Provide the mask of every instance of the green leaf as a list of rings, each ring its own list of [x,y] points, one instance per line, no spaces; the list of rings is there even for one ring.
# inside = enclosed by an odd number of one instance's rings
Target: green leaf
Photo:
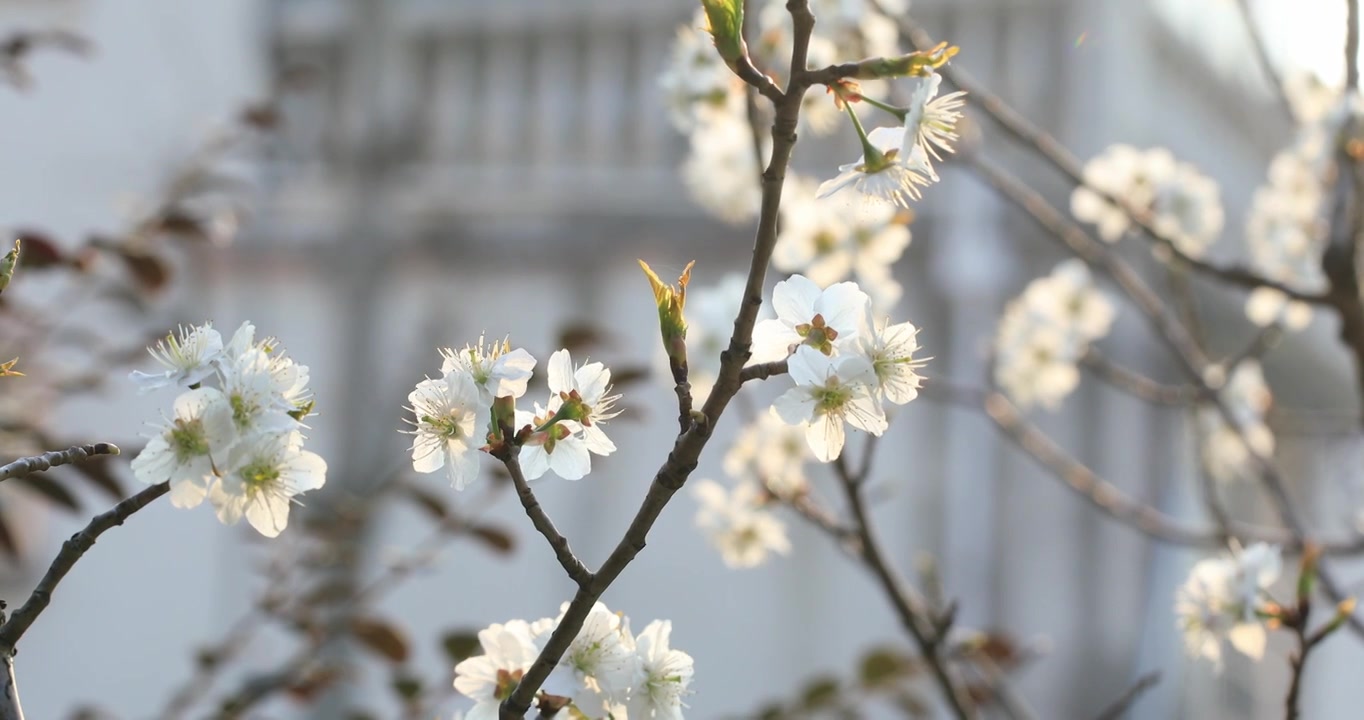
[[[808,709],[825,708],[833,704],[839,697],[839,684],[837,678],[817,678],[806,685],[802,693],[801,701],[804,708]]]
[[[701,0],[707,18],[708,30],[714,39],[715,47],[728,66],[733,67],[739,59],[746,56],[746,48],[742,33],[744,0]]]
[[[475,632],[464,630],[447,632],[441,639],[442,648],[451,664],[456,664],[481,652],[481,645]]]
[[[396,673],[391,680],[391,687],[395,693],[403,700],[409,702],[416,700],[420,697],[423,690],[423,683],[420,677],[406,673]]]
[[[904,674],[911,667],[911,663],[901,654],[892,649],[873,649],[862,658],[859,669],[859,679],[864,686],[871,687],[878,687],[892,682],[898,677]]]

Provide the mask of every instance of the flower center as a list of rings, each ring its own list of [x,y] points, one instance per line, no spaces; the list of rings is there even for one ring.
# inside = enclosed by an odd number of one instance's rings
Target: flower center
[[[190,459],[208,454],[209,448],[204,433],[202,420],[197,418],[192,420],[176,419],[174,425],[169,434],[170,444],[174,450],[177,460],[182,463]]]
[[[837,236],[831,231],[824,229],[817,233],[813,239],[816,254],[823,256],[831,253],[837,248]]]
[[[832,380],[827,386],[816,388],[814,392],[814,397],[816,401],[816,412],[820,414],[837,414],[851,398],[851,392],[849,388],[840,384],[836,380]]]
[[[495,698],[499,701],[503,701],[510,697],[525,672],[521,670],[509,671],[505,669],[498,669],[496,676],[496,687],[494,692]]]
[[[280,469],[273,463],[267,460],[259,459],[248,464],[238,471],[239,476],[246,486],[247,496],[253,497],[262,491],[275,485],[281,477]]]
[[[838,332],[825,324],[822,314],[816,313],[811,322],[795,326],[795,330],[804,339],[802,343],[812,347],[827,355],[831,355],[833,350],[833,342],[838,336]]]
[[[433,430],[435,434],[442,438],[451,439],[459,437],[461,433],[457,417],[452,412],[442,416],[425,415],[420,420]]]
[[[248,399],[241,392],[236,392],[231,395],[229,399],[233,414],[233,420],[239,429],[245,429],[249,424],[253,416],[257,413],[258,405],[254,402]]]

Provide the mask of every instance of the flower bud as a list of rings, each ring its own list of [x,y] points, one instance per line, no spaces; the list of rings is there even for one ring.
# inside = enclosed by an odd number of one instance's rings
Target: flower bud
[[[700,0],[708,22],[706,29],[712,36],[716,48],[722,58],[731,69],[735,69],[740,62],[747,57],[747,49],[742,33],[744,0]]]
[[[687,331],[687,325],[684,313],[687,287],[694,262],[688,263],[681,274],[676,285],[666,285],[644,261],[640,259],[639,264],[644,271],[651,285],[655,297],[660,323],[660,329],[663,343],[675,381],[679,383],[685,381],[687,369],[687,352],[685,342]]]
[[[12,279],[18,262],[20,251],[20,239],[15,239],[13,249],[0,258],[0,292],[4,291]]]
[[[857,63],[857,71],[854,76],[859,79],[881,79],[908,76],[924,77],[930,75],[933,70],[944,65],[960,51],[958,46],[950,46],[944,42],[927,51],[920,51],[892,58],[870,58]]]

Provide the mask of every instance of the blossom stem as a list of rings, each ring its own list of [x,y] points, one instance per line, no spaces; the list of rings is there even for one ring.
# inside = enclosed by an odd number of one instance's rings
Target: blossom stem
[[[0,657],[6,657],[12,654],[21,637],[48,605],[57,586],[76,564],[93,546],[101,534],[114,527],[122,524],[135,513],[169,491],[170,487],[168,481],[150,486],[118,503],[110,510],[93,518],[86,527],[72,536],[66,541],[46,572],[26,601],[0,628]]]
[[[904,123],[908,114],[908,109],[887,104],[865,95],[863,95],[859,100],[893,115],[901,122]]]
[[[851,103],[845,103],[844,108],[852,123],[862,145],[865,167],[870,169],[883,167],[886,162],[884,153],[871,142]]]
[[[517,451],[508,451],[503,460],[505,466],[511,476],[513,483],[525,512],[538,532],[546,538],[560,564],[571,579],[581,587],[593,582],[593,574],[573,552],[566,537],[559,532],[535,496],[520,466]]]

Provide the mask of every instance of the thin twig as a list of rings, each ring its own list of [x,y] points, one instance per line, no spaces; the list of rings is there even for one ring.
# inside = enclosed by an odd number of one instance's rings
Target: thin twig
[[[1296,122],[1296,117],[1287,93],[1283,79],[1274,66],[1269,54],[1264,35],[1255,19],[1249,0],[1236,0],[1257,61],[1270,87],[1271,93],[1285,113],[1286,118],[1291,122]]]
[[[46,572],[27,600],[0,628],[0,656],[11,654],[22,636],[47,606],[57,586],[76,564],[93,546],[100,535],[111,528],[121,525],[135,513],[169,491],[169,482],[150,486],[122,501],[106,512],[93,518],[89,524],[66,541]]]
[[[885,560],[870,520],[861,490],[864,478],[859,478],[849,473],[847,465],[840,463],[835,465],[860,539],[862,560],[876,577],[900,619],[901,624],[914,640],[955,716],[962,719],[976,717],[976,711],[967,690],[954,675],[940,652],[947,628],[940,627],[920,598]]]
[[[1143,694],[1157,685],[1161,678],[1161,672],[1154,671],[1140,677],[1136,683],[1119,697],[1116,701],[1097,716],[1096,720],[1120,720],[1132,707]]]
[[[85,461],[92,457],[104,455],[119,455],[121,451],[117,446],[111,443],[95,443],[71,447],[61,451],[52,451],[36,456],[22,458],[0,467],[0,481],[6,480],[48,470],[53,467]]]
[[[740,374],[740,383],[746,383],[753,380],[765,380],[775,375],[785,374],[788,370],[788,364],[786,360],[755,364],[743,368]]]
[[[940,74],[959,89],[968,92],[973,107],[980,108],[1008,133],[1033,150],[1077,186],[1085,187],[1125,212],[1137,229],[1173,258],[1202,274],[1242,288],[1270,287],[1298,300],[1319,305],[1333,305],[1332,299],[1326,296],[1305,292],[1242,267],[1218,265],[1186,254],[1175,245],[1173,238],[1155,228],[1148,213],[1133,207],[1124,199],[1090,184],[1084,176],[1082,165],[1075,156],[1049,133],[1032,123],[960,67],[949,64],[937,69]],[[901,16],[897,21],[902,31],[921,49],[933,47],[931,37]]]
[[[567,539],[557,529],[545,510],[538,501],[520,466],[518,454],[508,453],[503,459],[504,464],[510,475],[524,510],[535,528],[548,542],[560,564],[571,579],[581,587],[590,583],[594,575],[573,552]]]
[[[1191,386],[1177,386],[1164,384],[1117,364],[1095,348],[1089,347],[1080,360],[1081,364],[1092,371],[1097,377],[1116,388],[1151,404],[1174,406],[1187,406],[1199,398],[1199,391]]]

